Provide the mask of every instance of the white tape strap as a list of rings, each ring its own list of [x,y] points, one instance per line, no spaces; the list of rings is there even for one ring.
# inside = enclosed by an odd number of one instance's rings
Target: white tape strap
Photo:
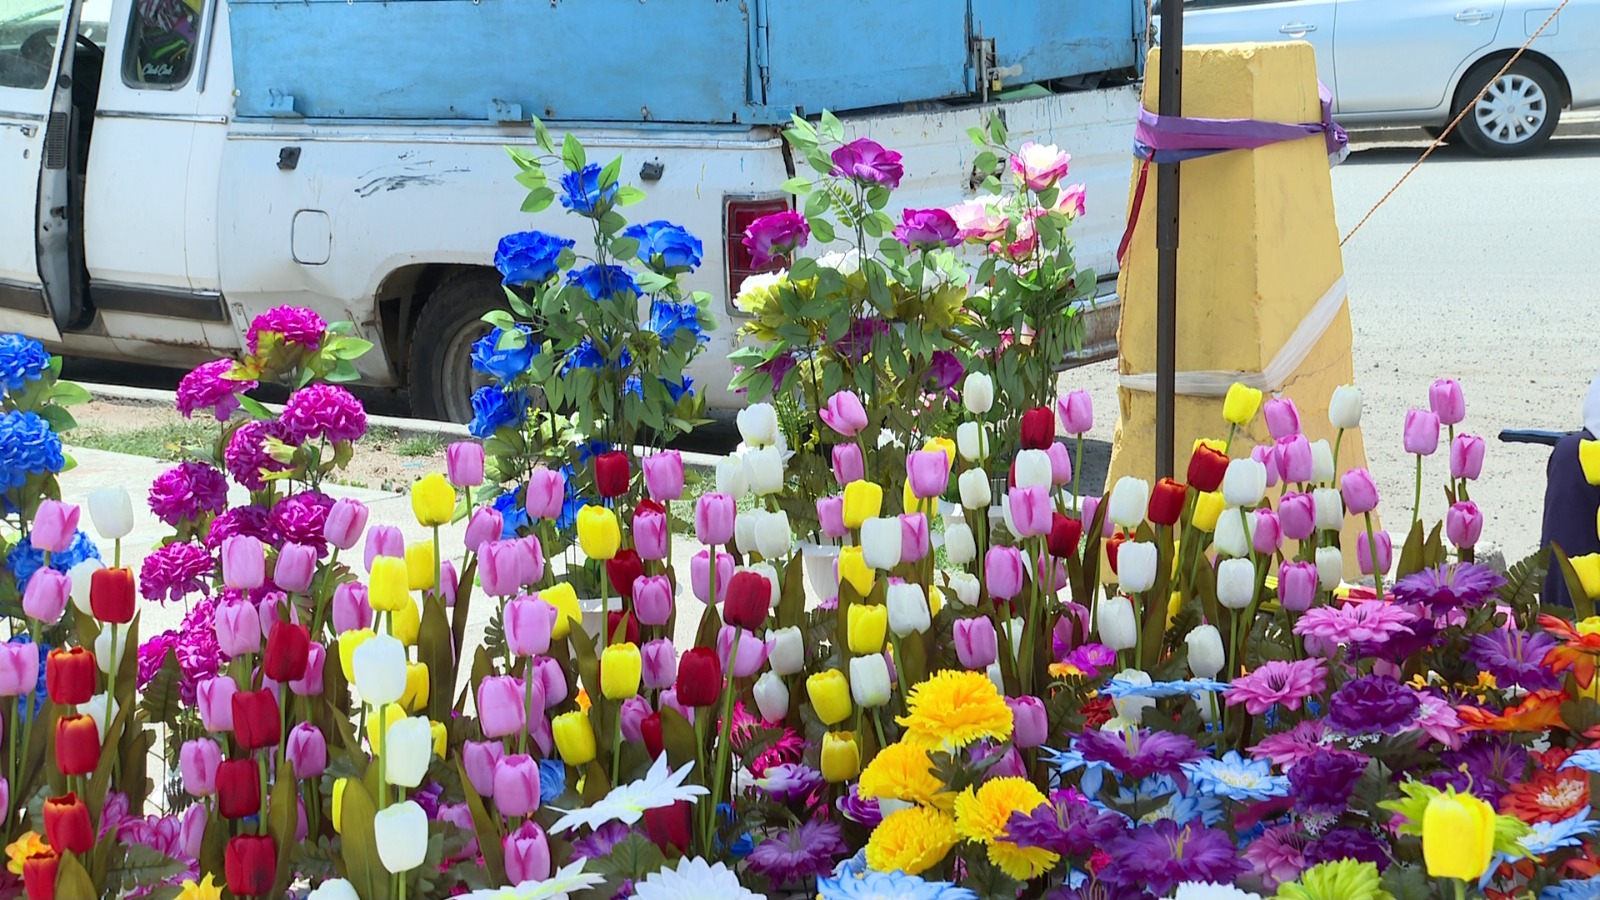
[[[1230,386],[1237,382],[1270,393],[1279,390],[1296,372],[1325,333],[1346,301],[1348,291],[1346,279],[1341,276],[1316,303],[1277,353],[1261,372],[1196,371],[1176,373],[1176,393],[1184,396],[1219,397],[1225,396]],[[1152,393],[1156,391],[1156,376],[1152,374],[1120,375],[1120,386],[1133,390]]]

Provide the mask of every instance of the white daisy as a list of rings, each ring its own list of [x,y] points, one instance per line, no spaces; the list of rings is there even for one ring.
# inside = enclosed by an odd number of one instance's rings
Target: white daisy
[[[1262,900],[1259,894],[1247,892],[1233,886],[1201,882],[1184,882],[1178,886],[1173,900]]]
[[[604,877],[594,874],[585,874],[583,870],[587,860],[580,859],[554,873],[551,877],[542,881],[525,881],[514,887],[491,888],[474,891],[464,896],[463,900],[569,900],[569,893],[587,890],[604,882]]]
[[[675,869],[664,869],[653,873],[635,885],[634,900],[706,900],[711,897],[717,900],[767,900],[764,895],[754,893],[741,886],[735,873],[721,863],[710,865],[702,858],[683,858]]]
[[[692,761],[675,771],[669,771],[665,753],[657,757],[646,776],[639,780],[613,789],[600,802],[587,807],[566,812],[551,828],[552,833],[561,833],[587,824],[592,830],[614,820],[630,826],[638,822],[646,810],[667,807],[681,800],[691,800],[710,792],[700,785],[682,785],[693,766]]]

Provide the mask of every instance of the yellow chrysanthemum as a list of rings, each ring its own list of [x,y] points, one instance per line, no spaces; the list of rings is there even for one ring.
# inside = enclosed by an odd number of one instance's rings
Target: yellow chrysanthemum
[[[1050,663],[1047,669],[1048,673],[1054,677],[1059,678],[1078,676],[1082,676],[1084,672],[1074,665],[1062,662]]]
[[[858,789],[861,797],[894,799],[936,807],[948,812],[955,796],[934,773],[932,763],[925,748],[911,743],[897,742],[881,749],[860,775]]]
[[[8,859],[7,868],[12,874],[20,876],[23,872],[24,862],[28,857],[36,853],[44,852],[50,848],[41,835],[29,830],[5,848]]]
[[[872,870],[886,872],[901,871],[911,875],[917,875],[940,863],[958,840],[955,821],[949,814],[927,807],[916,806],[891,813],[874,829],[865,848],[867,864]]]
[[[222,894],[222,886],[214,883],[214,875],[208,873],[202,881],[184,880],[181,885],[178,900],[221,900]]]
[[[979,740],[1006,740],[1013,732],[1012,713],[993,683],[984,672],[943,670],[912,688],[908,700],[908,714],[896,720],[908,729],[906,739],[930,747],[946,746],[960,749]]]
[[[991,779],[975,791],[969,787],[955,801],[956,827],[959,834],[967,840],[986,844],[989,860],[1013,878],[1028,881],[1054,866],[1060,857],[1043,848],[1022,848],[1011,842],[1000,839],[1012,814],[1016,812],[1030,812],[1049,801],[1031,782],[1019,777]]]

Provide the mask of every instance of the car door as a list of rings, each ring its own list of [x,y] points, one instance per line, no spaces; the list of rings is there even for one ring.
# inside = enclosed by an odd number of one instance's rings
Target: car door
[[[1303,40],[1311,43],[1315,51],[1319,79],[1331,89],[1335,89],[1335,62],[1333,54],[1336,6],[1335,0],[1185,0],[1184,41],[1186,45],[1240,42],[1265,42]]]
[[[1448,105],[1451,99],[1446,96],[1458,73],[1494,40],[1506,2],[1497,0],[1338,0],[1338,25],[1334,40],[1334,59],[1340,75],[1337,92],[1339,112],[1362,115],[1428,110]]]

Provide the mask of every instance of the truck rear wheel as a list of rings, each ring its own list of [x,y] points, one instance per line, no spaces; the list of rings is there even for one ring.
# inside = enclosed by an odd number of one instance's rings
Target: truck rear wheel
[[[498,273],[478,270],[458,273],[445,279],[431,294],[413,328],[410,350],[410,393],[413,412],[419,417],[467,424],[473,417],[471,399],[473,392],[490,379],[471,368],[472,344],[492,328],[481,319],[484,313],[507,306]]]

